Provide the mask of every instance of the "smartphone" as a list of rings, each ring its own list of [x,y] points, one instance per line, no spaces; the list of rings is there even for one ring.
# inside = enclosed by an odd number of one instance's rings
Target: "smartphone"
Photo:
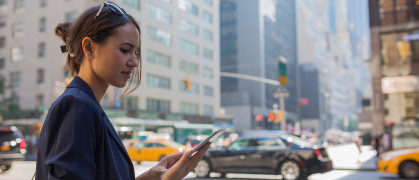
[[[193,150],[193,152],[197,152],[198,151],[208,142],[212,142],[219,136],[225,132],[225,129],[219,129],[215,131],[209,136],[204,140],[197,145]]]

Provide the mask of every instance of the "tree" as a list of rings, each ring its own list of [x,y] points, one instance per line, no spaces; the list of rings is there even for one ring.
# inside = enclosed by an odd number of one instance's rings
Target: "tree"
[[[14,90],[11,87],[12,93],[11,91],[10,97],[6,97],[5,92],[6,88],[10,88],[5,85],[5,79],[4,77],[0,75],[0,116],[4,119],[14,119],[27,117],[31,115],[31,111],[23,110],[19,107],[18,100],[19,98]]]

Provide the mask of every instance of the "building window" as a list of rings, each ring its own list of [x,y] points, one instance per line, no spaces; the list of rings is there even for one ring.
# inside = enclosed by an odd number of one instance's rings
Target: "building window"
[[[44,96],[41,94],[40,94],[36,96],[36,108],[37,108],[39,112],[44,112]]]
[[[4,69],[5,65],[5,58],[0,58],[0,70]]]
[[[63,78],[68,78],[70,75],[70,69],[65,66],[64,65],[63,72]]]
[[[171,34],[161,30],[155,28],[149,27],[147,27],[147,34],[148,38],[157,42],[159,42],[167,46],[170,46],[171,44]]]
[[[169,56],[156,52],[149,50],[147,52],[147,61],[154,64],[166,67],[171,67],[171,60]]]
[[[12,88],[16,88],[20,86],[20,72],[11,72],[10,76],[11,84],[10,84]]]
[[[207,48],[203,48],[203,56],[208,59],[213,59],[213,51]]]
[[[24,10],[24,0],[15,0],[13,6],[13,12],[16,14],[21,14]]]
[[[188,40],[179,39],[179,46],[180,50],[181,50],[188,53],[196,55],[198,55],[199,51],[198,53],[198,45],[194,43],[187,41]]]
[[[2,28],[6,26],[6,19],[4,17],[0,17],[0,28]]]
[[[46,26],[46,19],[47,18],[44,17],[40,18],[39,25],[39,32],[45,32]]]
[[[199,33],[199,27],[195,24],[189,21],[182,19],[179,20],[178,28],[183,31],[187,32],[193,35],[198,35]]]
[[[171,14],[167,11],[163,9],[150,4],[147,4],[147,14],[151,17],[159,21],[167,24],[171,24]]]
[[[208,41],[212,42],[213,40],[213,33],[210,31],[206,29],[203,29],[203,38]]]
[[[37,74],[37,82],[38,84],[42,84],[44,82],[44,78],[45,74],[44,76],[44,70],[42,69],[38,69]]]
[[[123,4],[127,5],[129,7],[134,8],[139,10],[140,8],[140,0],[123,0]]]
[[[196,16],[198,16],[198,7],[194,4],[187,0],[179,0],[178,3],[178,8],[184,11],[192,14]]]
[[[209,23],[212,23],[213,19],[212,21],[212,14],[204,10],[202,16],[203,20]]]
[[[21,38],[24,37],[24,24],[22,23],[16,23],[18,24],[14,24],[12,28],[13,37],[17,38]]]
[[[182,80],[180,82],[180,91],[183,92],[187,92],[193,94],[199,94],[199,85],[196,83],[190,83],[190,89],[188,90],[186,89],[185,82],[186,81]]]
[[[166,112],[170,112],[170,101],[166,100],[155,99],[151,98],[147,98],[147,110],[151,111]]]
[[[214,115],[213,114],[213,106],[208,105],[204,105],[203,110],[203,115],[210,116]]]
[[[155,87],[167,89],[170,89],[171,85],[170,80],[169,78],[162,77],[148,74],[147,77],[147,85],[150,87]]]
[[[39,43],[38,48],[38,57],[42,58],[43,57],[45,56],[45,43],[41,42],[43,43]]]
[[[164,2],[167,3],[171,3],[171,0],[159,0]]]
[[[137,96],[128,96],[124,101],[123,106],[124,104],[124,107],[131,109],[138,109],[138,103],[139,97]]]
[[[46,7],[47,5],[47,0],[40,0],[40,7]]]
[[[4,48],[6,43],[6,37],[0,37],[0,49]]]
[[[198,113],[198,106],[197,104],[185,103],[181,103],[180,106],[180,113],[188,114],[197,115]]]
[[[213,0],[203,0],[203,2],[211,6],[213,5]]]
[[[22,47],[16,46],[15,46],[11,48],[11,61],[14,62],[20,61],[22,60],[24,56]]]
[[[68,22],[74,21],[77,17],[78,16],[77,11],[73,11],[65,13],[65,21]]]
[[[213,97],[213,88],[209,86],[204,86],[204,95],[206,96]]]
[[[183,60],[181,60],[180,63],[180,70],[187,73],[198,74],[199,72],[199,68],[198,64],[193,63]]]
[[[7,0],[0,0],[0,6],[4,6],[3,5],[5,6],[7,4]]]
[[[213,74],[213,69],[205,66],[204,68],[203,66],[203,76],[204,78],[213,79],[214,73]]]

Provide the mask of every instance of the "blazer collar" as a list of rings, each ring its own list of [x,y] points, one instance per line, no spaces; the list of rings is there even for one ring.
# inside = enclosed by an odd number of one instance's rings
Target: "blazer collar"
[[[82,90],[88,94],[96,103],[100,105],[95,96],[91,88],[90,87],[84,80],[77,76],[75,76],[71,82],[67,87],[68,88],[78,88]]]
[[[75,76],[71,82],[67,87],[68,88],[78,88],[85,92],[98,104],[100,108],[102,113],[103,113],[102,116],[104,116],[104,123],[110,135],[114,140],[116,143],[118,147],[123,153],[125,158],[130,165],[129,164],[131,175],[131,176],[135,177],[133,173],[134,171],[132,163],[130,158],[126,151],[126,150],[122,143],[113,126],[103,110],[100,105],[96,99],[92,90],[88,84],[78,76]]]

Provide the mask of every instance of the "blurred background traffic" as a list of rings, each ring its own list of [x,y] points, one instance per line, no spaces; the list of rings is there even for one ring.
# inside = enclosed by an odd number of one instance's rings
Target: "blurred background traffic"
[[[350,170],[369,169],[375,174],[358,173],[354,178],[379,178],[380,174],[376,170],[406,177],[418,178],[419,166],[418,159],[397,157],[417,151],[419,144],[419,1],[415,0],[113,0],[138,20],[141,28],[142,62],[142,83],[140,88],[127,96],[122,96],[123,89],[110,88],[101,103],[137,167],[145,162],[156,161],[169,154],[184,151],[193,147],[216,129],[224,127],[228,131],[212,144],[211,151],[236,151],[239,140],[257,132],[264,132],[248,142],[257,142],[247,147],[260,147],[259,138],[276,137],[267,147],[265,140],[262,149],[288,150],[284,157],[290,158],[295,149],[306,149],[299,145],[295,146],[281,136],[285,134],[310,144],[310,160],[303,158],[296,160],[297,165],[278,161],[272,173],[260,172],[264,174],[280,174],[282,165],[287,164],[300,174],[292,177],[317,178],[312,175],[320,172],[332,174],[338,179],[346,177],[334,174],[336,169]],[[57,23],[72,21],[88,7],[101,4],[104,0],[0,0],[0,125],[0,135],[9,134],[7,138],[0,137],[0,170],[7,171],[14,160],[35,161],[40,130],[51,103],[62,93],[71,78],[65,63],[67,55],[60,52],[61,41],[53,34]],[[209,172],[228,173],[217,170],[209,152],[207,158]],[[324,169],[313,171],[306,167],[320,162],[328,164],[324,165]],[[341,156],[345,153],[354,155],[345,160]],[[414,172],[403,172],[406,166]],[[199,170],[206,170],[202,162]],[[389,151],[396,152],[385,158]]]

